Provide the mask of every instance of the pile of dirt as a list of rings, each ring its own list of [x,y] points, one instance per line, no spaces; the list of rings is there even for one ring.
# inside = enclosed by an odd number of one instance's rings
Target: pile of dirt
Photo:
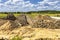
[[[16,17],[13,14],[8,14],[3,21],[3,19],[1,20],[1,24],[0,25],[3,25],[5,22],[7,25],[4,25],[4,26],[6,26],[6,28],[13,30],[14,29],[22,26],[27,26],[28,25],[32,26],[33,28],[50,28],[50,29],[60,29],[60,20],[51,18],[50,16],[46,15],[44,17],[43,15],[38,15],[34,19],[31,17],[24,14],[20,14],[18,17]],[[6,22],[9,21],[9,23],[8,24]],[[9,25],[7,26],[7,25]],[[2,27],[1,27],[2,28]],[[5,27],[4,28],[5,28]]]
[[[23,38],[22,40],[54,40],[55,37],[58,38],[60,37],[59,34],[60,34],[60,31],[59,30],[60,30],[60,20],[54,19],[47,15],[46,15],[45,16],[39,15],[36,16],[34,19],[31,17],[24,14],[22,14],[17,17],[14,16],[13,14],[7,15],[6,19],[3,20],[3,19],[0,20],[1,22],[0,22],[0,25],[2,25],[2,26],[0,27],[0,34],[2,34],[2,35],[4,34],[4,35],[6,34],[7,35],[7,38],[10,35],[13,35],[9,37],[12,37],[18,35],[18,36],[22,36]],[[59,30],[54,30],[54,29],[59,29]],[[47,28],[47,29],[44,29],[44,28]],[[33,28],[30,27],[32,26]],[[27,25],[29,25],[28,27]],[[11,16],[11,15],[13,15]],[[5,37],[5,36],[3,38]],[[4,24],[4,25],[3,25]],[[49,28],[49,29],[48,28]],[[50,30],[51,29],[51,30]],[[53,29],[53,30],[52,29]],[[60,40],[60,39],[59,40]]]
[[[42,17],[44,18],[42,19],[47,20],[52,20],[52,18],[50,16],[46,15]]]
[[[30,24],[27,22],[27,18],[25,14],[22,14],[17,17],[14,16],[13,14],[9,14],[5,17],[4,22],[5,20],[8,20],[9,22],[8,24],[6,23],[6,24],[4,24],[4,27],[2,27],[0,29],[3,28],[3,30],[6,30],[9,29],[9,30],[12,30],[14,29],[22,26],[26,26]],[[7,26],[7,25],[9,25]],[[7,25],[6,24],[7,24]],[[6,25],[6,26],[5,25]],[[5,28],[6,27],[6,28]]]
[[[19,24],[22,26],[25,26],[29,24],[27,21],[27,16],[24,14],[22,14],[18,16],[16,20],[18,23]]]
[[[43,16],[42,15],[38,15],[35,19],[33,24],[32,27],[35,28],[47,28],[56,29],[60,28],[60,20],[58,20],[54,19],[47,15]]]
[[[18,25],[16,21],[9,20],[11,21],[9,21],[10,23],[9,30],[14,30],[12,29],[18,28],[19,25]]]
[[[4,18],[7,20],[10,20],[15,21],[16,19],[16,17],[11,13],[12,14],[6,14],[8,15]]]

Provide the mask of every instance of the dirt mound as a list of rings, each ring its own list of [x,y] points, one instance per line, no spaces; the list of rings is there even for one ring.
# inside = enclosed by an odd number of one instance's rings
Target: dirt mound
[[[60,20],[58,21],[57,19],[57,21],[49,16],[45,15],[47,16],[43,16],[39,15],[35,18],[35,20],[32,26],[32,27],[39,28],[49,28],[53,29],[60,28]]]
[[[9,26],[5,25],[7,26],[6,29],[13,30],[13,29],[18,27],[19,26],[15,20],[16,20],[16,17],[11,13],[12,14],[7,14],[7,17],[6,15],[5,20],[8,20],[10,25]]]
[[[44,18],[42,19],[47,20],[52,20],[52,18],[50,16],[46,15],[42,17]]]
[[[33,20],[31,17],[25,15],[25,14],[21,14],[21,15],[19,15],[18,17],[13,16],[13,17],[12,16],[11,17],[9,16],[5,20],[3,20],[2,19],[0,20],[2,22],[0,23],[2,26],[0,27],[0,37],[2,37],[5,38],[7,36],[7,39],[10,39],[12,37],[13,38],[14,36],[16,36],[16,35],[20,37],[22,36],[23,39],[22,40],[60,40],[59,38],[60,38],[59,34],[60,35],[60,31],[59,31],[60,30],[60,20],[57,20],[50,17],[50,16],[42,16],[42,15],[39,15],[34,18]],[[25,25],[29,25],[29,26],[25,26]],[[30,27],[32,26],[33,28]],[[46,30],[45,28],[47,28]],[[50,28],[49,30],[48,28]],[[56,31],[55,29],[57,29]],[[1,23],[3,23],[1,24]],[[20,26],[18,27],[18,26]],[[3,35],[1,36],[1,35]],[[3,24],[3,25],[2,24]],[[4,35],[5,35],[5,36]],[[56,39],[55,39],[56,38]]]
[[[12,14],[7,14],[7,17],[6,15],[5,19],[14,21],[15,19],[16,21],[16,17],[11,13]]]
[[[51,19],[52,21],[52,18],[50,16],[46,15],[38,15],[34,18],[37,19],[49,20]]]
[[[23,26],[28,25],[27,18],[25,14],[22,14],[18,16],[16,20],[18,23],[19,24],[21,24]]]
[[[19,27],[19,26],[22,27],[20,26],[25,26],[29,25],[28,20],[27,22],[27,18],[25,14],[22,14],[17,17],[16,18],[13,14],[9,14],[5,17],[7,18],[3,21],[8,20],[8,23],[4,24],[4,28],[2,25],[0,29],[7,30],[12,30]]]
[[[9,23],[10,22],[9,30],[14,30],[12,29],[18,28],[19,24],[18,25],[16,21],[11,21],[10,19]]]
[[[12,30],[19,27],[24,26],[30,25],[31,26],[34,28],[45,28],[56,29],[60,29],[60,20],[58,20],[54,19],[47,15],[43,16],[44,15],[37,15],[34,19],[31,17],[24,14],[21,14],[17,17],[16,17],[12,14],[8,14],[5,20],[1,20],[1,24],[0,25],[3,25],[4,23],[4,27],[1,26],[1,28],[6,29],[4,28],[11,30]],[[10,22],[5,25],[4,22],[5,24],[8,20]],[[8,26],[7,27],[7,25],[8,25]]]

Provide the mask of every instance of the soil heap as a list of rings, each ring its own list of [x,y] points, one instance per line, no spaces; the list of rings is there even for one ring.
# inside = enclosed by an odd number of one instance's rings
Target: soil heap
[[[51,18],[51,17],[47,15],[43,16],[42,15],[38,15],[38,17],[37,15],[32,26],[34,28],[46,28],[55,29],[59,29],[60,27],[60,20],[55,20],[57,19]]]
[[[7,14],[7,17],[4,17],[8,20],[10,20],[15,21],[16,19],[16,17],[11,13],[12,14]]]
[[[12,30],[19,27],[28,25],[27,18],[25,14],[22,14],[17,17],[16,18],[13,14],[9,14],[6,16],[4,21],[7,20],[8,20],[8,23],[6,21],[6,29],[5,30],[5,25],[4,28],[5,31],[7,29]],[[7,23],[9,25],[8,27],[7,25]],[[1,28],[2,28],[2,27],[1,26]]]
[[[52,18],[49,16],[48,15],[43,16],[43,15],[37,15],[34,19],[31,17],[24,14],[20,14],[18,17],[16,17],[13,14],[8,14],[3,21],[3,19],[1,19],[1,24],[0,25],[3,25],[3,27],[1,26],[0,30],[2,28],[5,29],[5,28],[12,30],[14,29],[22,26],[27,26],[27,25],[30,25],[31,27],[33,27],[33,28],[50,28],[50,29],[60,29],[60,20]],[[3,24],[4,24],[4,25]],[[5,24],[6,24],[6,25]],[[4,28],[3,28],[4,27]]]
[[[17,21],[19,25],[24,26],[28,25],[29,23],[27,21],[27,16],[24,14],[22,14],[18,16],[16,20]]]

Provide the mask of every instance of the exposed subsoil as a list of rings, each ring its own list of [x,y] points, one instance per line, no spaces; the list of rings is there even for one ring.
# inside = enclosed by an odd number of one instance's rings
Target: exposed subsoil
[[[1,38],[5,39],[9,39],[8,40],[14,37],[15,36],[20,36],[24,39],[21,40],[60,40],[59,37],[60,39],[60,20],[56,19],[53,18],[47,15],[46,16],[38,15],[34,18],[27,16],[29,15],[22,14],[17,17],[16,17],[12,14],[8,14],[7,17],[0,19],[0,38],[3,39]]]

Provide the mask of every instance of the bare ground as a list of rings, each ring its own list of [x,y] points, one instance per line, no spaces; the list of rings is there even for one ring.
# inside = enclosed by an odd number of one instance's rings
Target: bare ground
[[[31,28],[31,26],[27,26],[21,27],[16,28],[13,30],[12,31],[7,29],[8,30],[2,30],[2,27],[4,27],[8,28],[10,24],[9,25],[9,20],[8,22],[4,24],[4,25],[0,27],[0,38],[3,38],[1,37],[9,39],[13,38],[13,37],[18,35],[19,36],[23,37],[23,39],[21,40],[40,40],[42,38],[46,38],[44,39],[49,38],[51,38],[51,40],[60,40],[60,39],[57,38],[60,38],[60,29],[51,29],[39,28]]]

